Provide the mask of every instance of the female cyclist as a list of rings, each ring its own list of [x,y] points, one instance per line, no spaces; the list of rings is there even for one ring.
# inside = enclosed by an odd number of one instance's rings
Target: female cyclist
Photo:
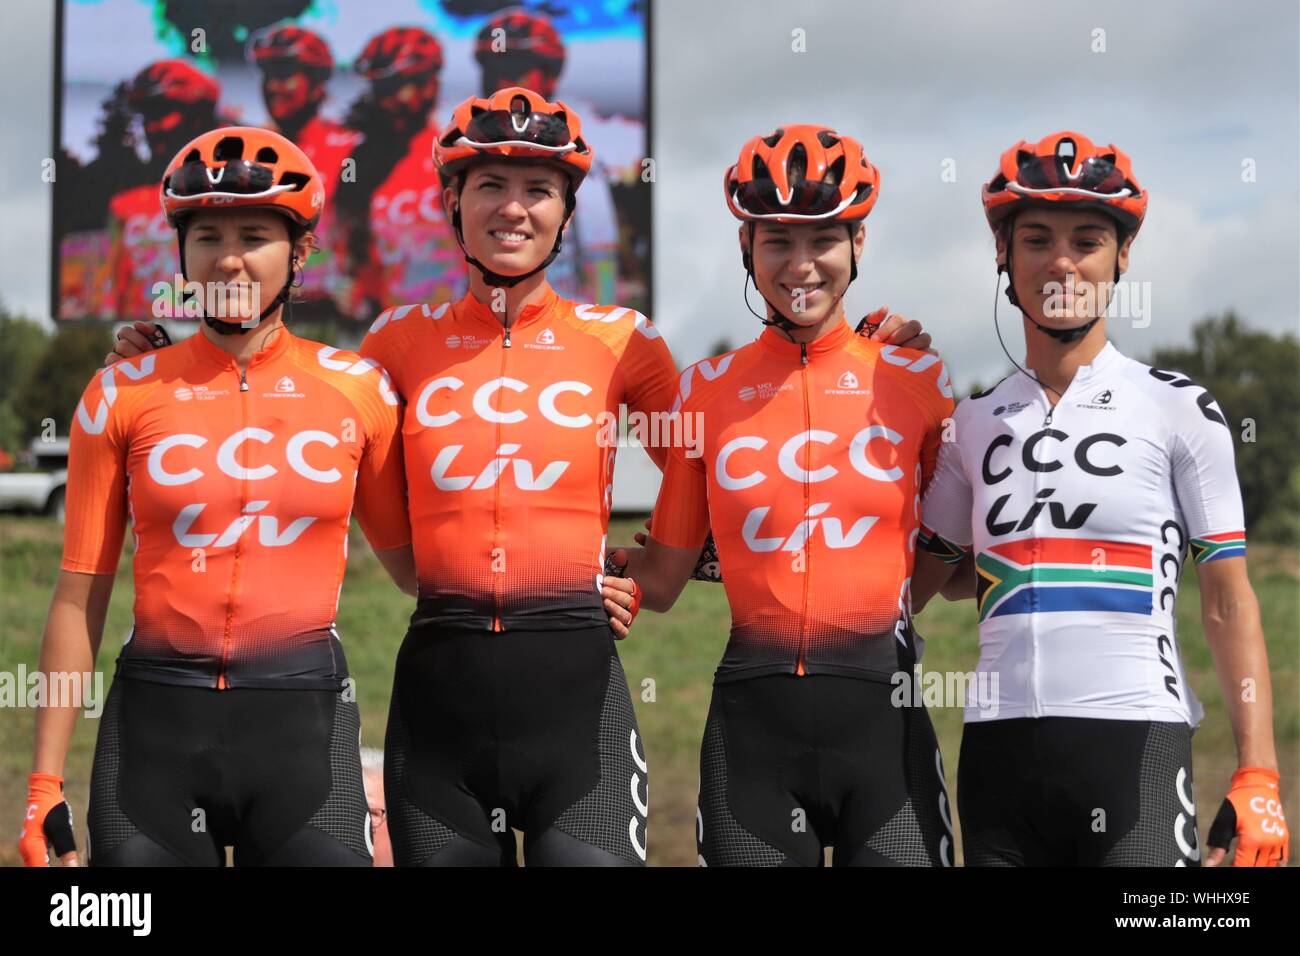
[[[645,856],[646,767],[628,689],[613,642],[602,594],[605,528],[608,520],[614,449],[601,441],[602,419],[626,406],[635,412],[664,412],[671,401],[676,368],[658,331],[639,312],[611,306],[578,305],[559,298],[545,281],[593,155],[575,113],[517,87],[459,104],[435,144],[445,207],[470,269],[470,291],[456,303],[403,305],[380,314],[360,350],[386,367],[408,407],[403,427],[420,598],[397,661],[386,747],[385,798],[397,865],[512,865],[517,856],[511,827],[523,830],[529,865],[640,865]]]
[[[1199,577],[1202,619],[1237,742],[1239,767],[1210,833],[1211,865],[1220,862],[1235,832],[1238,864],[1271,865],[1287,858],[1287,832],[1279,801],[1269,672],[1256,599],[1247,578],[1243,513],[1227,419],[1210,394],[1181,374],[1148,367],[1121,354],[1107,338],[1105,314],[1149,202],[1123,151],[1067,130],[1008,148],[982,194],[986,216],[996,238],[999,273],[1008,272],[1007,297],[1022,313],[1026,360],[1017,373],[957,406],[954,442],[946,443],[924,501],[925,542],[912,587],[919,609],[967,554],[974,551],[981,653],[977,674],[993,692],[967,704],[959,774],[959,798],[965,858],[970,865],[1200,865],[1192,781],[1191,733],[1202,713],[1184,673],[1176,638],[1175,601],[1186,554],[1190,551]]]
[[[134,627],[118,659],[94,757],[89,814],[90,858],[94,865],[224,865],[226,846],[233,845],[236,865],[370,865],[369,817],[358,755],[359,715],[351,694],[341,693],[348,670],[334,622],[353,507],[374,549],[399,584],[415,591],[395,396],[372,361],[294,336],[282,320],[293,277],[310,253],[325,194],[320,175],[299,148],[272,131],[233,127],[204,133],[182,148],[167,168],[160,193],[164,213],[177,232],[183,276],[204,289],[200,332],[185,341],[102,370],[86,388],[72,425],[64,555],[40,654],[43,673],[88,675],[94,666],[128,517],[134,540]],[[21,851],[27,864],[45,864],[47,838],[66,862],[75,860],[61,773],[78,708],[55,701],[38,712],[34,763]],[[279,290],[263,309],[257,301],[261,289]]]
[[[717,673],[702,748],[697,837],[701,864],[817,866],[832,845],[835,865],[938,865],[950,863],[951,837],[938,746],[926,711],[892,702],[899,674],[909,679],[919,652],[906,601],[922,490],[936,461],[942,424],[953,406],[946,371],[936,355],[872,342],[847,324],[841,300],[855,277],[880,179],[858,142],[827,127],[796,124],[750,140],[724,178],[727,205],[738,220],[743,265],[766,302],[765,330],[753,343],[690,367],[681,376],[677,401],[682,418],[702,420],[698,446],[671,448],[645,551],[613,554],[642,589],[645,608],[670,609],[698,561],[711,527],[733,616],[730,639]]]

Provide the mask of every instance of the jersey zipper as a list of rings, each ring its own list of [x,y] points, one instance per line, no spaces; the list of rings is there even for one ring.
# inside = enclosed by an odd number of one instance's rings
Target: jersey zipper
[[[796,676],[806,676],[805,660],[808,629],[808,614],[811,568],[810,570],[811,533],[803,541],[803,599]],[[806,343],[800,342],[801,358],[800,372],[802,380],[805,433],[811,430],[811,417],[807,367],[809,363]],[[804,510],[804,522],[808,521],[807,515],[809,510],[810,494],[810,484],[808,479],[809,467],[805,467],[803,484]]]
[[[491,560],[495,566],[501,534],[501,465],[495,462],[497,469],[496,479],[494,483],[494,527]],[[493,632],[500,632],[504,630],[501,619],[502,589],[502,578],[504,571],[498,571],[494,568],[492,572],[493,604]],[[507,351],[511,347],[510,336],[510,326],[506,323],[504,330],[500,369],[500,378],[505,378]],[[494,457],[502,445],[502,433],[500,416],[496,417],[495,432]]]
[[[1030,716],[1035,717],[1042,716],[1040,688],[1039,622],[1038,602],[1036,597],[1029,618],[1030,644],[1031,701]],[[1047,409],[1041,428],[1046,429],[1053,424],[1056,406],[1052,404],[1045,387],[1039,385],[1040,392],[1047,405]],[[1029,530],[1034,542],[1031,552],[1031,566],[1036,567],[1042,554],[1039,535],[1032,526]],[[1034,473],[1033,486],[1034,493],[1029,506],[1033,507],[1043,486],[1045,472],[1039,471]],[[1058,398],[1058,405],[1064,398],[1064,392]]]
[[[244,536],[241,532],[235,543],[234,561],[228,594],[227,609],[217,687],[220,691],[229,688],[226,677],[230,660],[236,600],[242,563]],[[242,369],[239,376],[240,380],[241,431],[248,426],[248,400],[249,386],[247,380],[247,369]],[[239,516],[242,516],[248,501],[248,488],[247,469],[245,469],[241,484]]]

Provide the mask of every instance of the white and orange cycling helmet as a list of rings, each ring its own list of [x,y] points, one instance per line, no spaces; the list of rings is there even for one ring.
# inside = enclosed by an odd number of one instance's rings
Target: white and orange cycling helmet
[[[160,187],[160,201],[168,223],[177,230],[181,275],[188,280],[184,255],[185,220],[199,209],[267,208],[289,219],[291,240],[316,227],[326,200],[323,178],[301,148],[276,132],[253,127],[223,127],[203,133],[184,146],[169,163]],[[287,300],[295,271],[291,252],[289,276],[284,286],[259,317],[259,323]],[[225,322],[205,316],[205,323],[223,334],[237,334],[256,326]]]
[[[879,197],[880,173],[868,160],[860,142],[829,127],[810,124],[796,124],[775,129],[772,133],[751,138],[743,145],[738,160],[724,173],[724,189],[727,206],[735,217],[748,224],[750,249],[753,245],[756,222],[804,223],[826,221],[846,223],[852,239],[859,223],[867,217]],[[775,317],[760,317],[764,323],[789,331],[799,327],[771,303],[767,303]],[[748,281],[756,283],[751,253],[741,253]],[[849,284],[857,278],[857,259],[852,257]]]
[[[1134,177],[1130,157],[1113,144],[1100,146],[1081,133],[1065,130],[1047,136],[1036,142],[1020,141],[1002,153],[997,173],[982,188],[982,200],[986,218],[995,235],[1003,233],[1009,220],[1026,207],[1094,209],[1116,220],[1119,242],[1139,232],[1147,210],[1148,195]],[[1084,325],[1068,329],[1050,328],[1030,319],[1038,329],[1066,344],[1084,336],[1099,319],[1100,315]],[[1021,307],[1012,281],[1008,282],[1006,296],[1014,306]],[[998,266],[1011,277],[1011,250],[1008,236],[1005,266]],[[1113,281],[1118,282],[1121,274],[1117,262]]]

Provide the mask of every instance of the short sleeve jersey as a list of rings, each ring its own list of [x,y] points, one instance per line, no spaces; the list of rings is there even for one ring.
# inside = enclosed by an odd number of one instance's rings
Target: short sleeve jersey
[[[717,674],[720,682],[774,673],[831,674],[887,681],[916,656],[907,599],[920,513],[920,494],[936,461],[943,422],[953,407],[947,372],[937,355],[872,342],[843,324],[803,348],[769,328],[749,345],[690,367],[681,375],[677,402],[682,440],[672,445],[652,523],[651,536],[670,547],[698,548],[712,527],[732,614],[730,639]]]
[[[1245,556],[1243,506],[1234,466],[1232,437],[1222,411],[1207,391],[1179,373],[1149,368],[1107,344],[1090,365],[1082,366],[1054,408],[1036,382],[1019,373],[959,403],[954,418],[954,441],[943,445],[938,469],[923,501],[927,548],[953,561],[974,550],[977,575],[983,699],[967,702],[966,721],[1047,716],[1198,722],[1201,709],[1188,686],[1176,639],[1175,602],[1186,553],[1199,563]]]
[[[354,503],[359,522],[375,549],[390,549],[410,543],[399,429],[399,400],[375,362],[282,332],[240,372],[233,359],[199,333],[177,344],[110,366],[95,375],[77,407],[71,431],[63,571],[114,574],[129,521],[134,537],[134,628],[118,660],[118,674],[162,682],[207,687],[335,688],[346,675],[334,621],[345,569],[347,534]]]
[[[616,450],[622,429],[667,418],[678,374],[665,342],[648,318],[629,308],[572,303],[547,288],[539,301],[526,307],[506,330],[498,315],[471,294],[454,303],[409,305],[387,310],[376,319],[360,350],[386,368],[407,404],[403,432],[420,600],[415,619],[485,630],[569,629],[607,623],[600,592]],[[664,449],[651,440],[646,449],[662,468]]]

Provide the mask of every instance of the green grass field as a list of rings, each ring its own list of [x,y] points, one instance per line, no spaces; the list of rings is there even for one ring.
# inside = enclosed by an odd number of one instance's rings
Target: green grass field
[[[708,706],[712,673],[725,645],[729,616],[722,588],[692,582],[670,615],[643,614],[621,652],[636,706],[651,772],[649,860],[652,865],[693,865],[699,743]],[[354,535],[348,578],[342,593],[339,621],[362,711],[364,744],[382,747],[394,659],[413,601],[396,591],[360,538]],[[1286,813],[1293,824],[1300,819],[1296,804],[1300,721],[1300,554],[1259,545],[1250,550],[1251,576],[1263,609],[1275,694],[1275,723]],[[34,667],[61,550],[61,528],[49,519],[0,516],[0,672]],[[1188,573],[1179,603],[1180,643],[1192,685],[1206,707],[1206,718],[1194,738],[1195,777],[1202,842],[1236,764],[1231,732],[1200,625],[1195,573]],[[31,752],[34,712],[23,708],[0,709],[0,833],[17,834]],[[972,670],[979,655],[971,605],[936,602],[917,623],[927,640],[926,671]],[[64,770],[81,844],[97,721],[80,720]],[[132,592],[129,557],[123,557],[98,665],[108,681],[118,649],[130,628]],[[932,710],[954,800],[962,713],[956,707]],[[625,520],[611,527],[609,541],[628,544],[641,521]],[[12,838],[0,842],[0,865],[16,865],[19,858]]]

